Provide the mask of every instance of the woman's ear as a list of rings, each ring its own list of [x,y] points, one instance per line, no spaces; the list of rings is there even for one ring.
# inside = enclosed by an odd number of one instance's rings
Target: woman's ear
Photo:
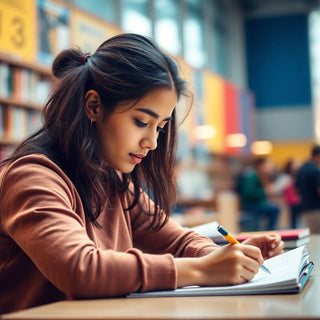
[[[85,97],[85,110],[88,117],[91,122],[95,122],[97,120],[97,116],[101,113],[102,110],[101,105],[101,100],[99,94],[94,90],[90,90],[86,92]]]

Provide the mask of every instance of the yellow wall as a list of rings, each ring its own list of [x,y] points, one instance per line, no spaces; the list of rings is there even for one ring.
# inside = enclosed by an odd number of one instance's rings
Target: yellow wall
[[[312,146],[314,145],[314,141],[299,141],[297,142],[273,142],[273,149],[270,157],[273,161],[278,167],[282,168],[286,161],[292,158],[296,158],[299,162],[303,162],[310,158],[310,154]]]

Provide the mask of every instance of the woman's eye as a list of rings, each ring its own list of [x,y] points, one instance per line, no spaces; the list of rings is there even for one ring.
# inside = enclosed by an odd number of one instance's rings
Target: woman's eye
[[[136,125],[141,128],[144,128],[148,126],[148,123],[146,123],[138,119],[134,119]],[[161,133],[165,133],[166,131],[164,127],[162,127],[158,126],[157,128],[157,132]]]
[[[134,119],[136,124],[138,127],[142,127],[142,128],[147,126],[147,124],[137,119]]]

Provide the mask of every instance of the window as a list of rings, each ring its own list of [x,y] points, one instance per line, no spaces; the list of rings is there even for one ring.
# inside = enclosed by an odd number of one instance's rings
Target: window
[[[215,2],[215,9],[214,20],[213,31],[215,43],[215,50],[216,64],[215,62],[216,67],[215,71],[223,76],[227,76],[227,59],[228,55],[227,48],[227,29],[225,24],[226,20],[226,16],[223,5],[221,0],[220,2]]]
[[[181,54],[181,44],[179,30],[179,19],[180,21],[179,12],[178,1],[174,0],[158,0],[154,2],[155,20],[155,40],[162,48],[166,50],[172,54],[177,55]]]
[[[320,23],[320,10],[316,10],[310,13],[309,20],[309,36],[310,48],[311,80],[313,101],[314,109],[313,107],[314,115],[314,122],[315,134],[318,144],[320,140],[320,80],[320,37],[319,33]]]
[[[183,25],[184,52],[184,56],[187,62],[193,66],[197,68],[202,68],[206,63],[206,58],[204,41],[205,37],[204,19],[203,10],[203,1],[191,0],[186,0],[185,2],[186,8],[185,17]]]
[[[115,9],[115,5],[114,0],[89,0],[91,1],[85,0],[77,0],[75,1],[74,2],[74,6],[75,5],[82,9],[102,18],[105,20],[112,22],[116,22]]]
[[[151,21],[149,17],[149,4],[148,0],[122,0],[121,28],[126,32],[137,33],[146,36],[152,36],[152,26]]]
[[[227,20],[225,15],[224,8],[222,3],[218,1],[212,3],[212,7],[210,7],[211,12],[209,25],[210,31],[210,38],[208,42],[210,56],[208,60],[208,67],[215,72],[223,76],[227,76],[227,59],[228,55],[227,48],[227,32],[225,22]]]

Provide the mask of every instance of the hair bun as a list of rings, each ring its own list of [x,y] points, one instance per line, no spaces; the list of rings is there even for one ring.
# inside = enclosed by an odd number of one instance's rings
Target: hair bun
[[[66,73],[70,71],[71,69],[76,68],[82,65],[82,61],[83,53],[78,49],[66,49],[68,50],[64,50],[58,54],[53,63],[52,68],[52,72],[55,77],[59,78],[63,77]]]

